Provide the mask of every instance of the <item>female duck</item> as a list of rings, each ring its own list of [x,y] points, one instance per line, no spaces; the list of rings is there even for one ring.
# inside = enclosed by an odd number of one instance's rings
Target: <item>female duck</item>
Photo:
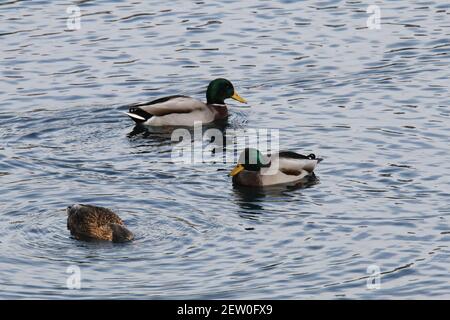
[[[178,95],[161,98],[150,102],[135,105],[131,106],[126,114],[137,123],[152,126],[193,126],[195,122],[209,123],[217,120],[226,118],[229,114],[224,100],[230,98],[246,104],[244,99],[238,95],[230,81],[221,78],[211,81],[207,89],[206,95],[207,101],[206,103],[187,96]]]
[[[230,174],[233,178],[233,183],[241,186],[256,187],[260,187],[283,184],[295,184],[310,176],[313,176],[313,171],[317,164],[323,159],[316,158],[314,154],[306,156],[290,151],[284,151],[271,155],[265,156],[259,150],[252,148],[247,148],[241,154],[237,166],[232,170]]]
[[[123,222],[118,215],[108,209],[100,207],[88,205],[76,204],[67,208],[68,217],[67,222],[67,228],[77,240],[83,240],[87,241],[92,240],[103,240],[115,242],[124,242],[132,240],[134,237],[132,233],[125,227]]]

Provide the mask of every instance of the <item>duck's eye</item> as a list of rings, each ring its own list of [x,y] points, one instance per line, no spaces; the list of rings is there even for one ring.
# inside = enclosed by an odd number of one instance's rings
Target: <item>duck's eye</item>
[[[315,154],[311,154],[309,156],[308,154],[308,158],[311,160],[314,160],[316,158]]]

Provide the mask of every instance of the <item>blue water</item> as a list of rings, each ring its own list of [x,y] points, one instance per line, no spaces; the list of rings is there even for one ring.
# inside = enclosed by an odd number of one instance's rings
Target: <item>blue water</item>
[[[7,1],[0,2],[0,257],[0,298],[86,299],[91,298],[153,299],[158,298],[284,298],[288,299],[311,298],[450,298],[450,151],[450,93],[450,5],[440,1],[193,1]],[[231,117],[223,130],[259,128],[280,129],[281,148],[316,154],[326,159],[315,170],[319,182],[306,188],[254,191],[235,189],[227,175],[233,164],[180,165],[172,163],[170,133],[138,131],[124,114],[124,105],[172,94],[188,94],[203,100],[206,84],[216,77],[229,78],[250,106],[230,103]],[[96,204],[116,210],[136,236],[135,242],[123,245],[78,242],[67,231],[65,207],[76,202]],[[372,30],[366,27],[368,5],[377,3],[381,10],[381,28]],[[76,4],[81,10],[80,30],[68,30],[66,7]],[[81,269],[81,290],[67,289],[67,268],[73,264]],[[379,290],[367,288],[368,266],[377,265],[381,272]]]

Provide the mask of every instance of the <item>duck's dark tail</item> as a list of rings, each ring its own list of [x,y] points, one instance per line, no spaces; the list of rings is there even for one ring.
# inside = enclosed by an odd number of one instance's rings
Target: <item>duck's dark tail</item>
[[[134,239],[134,236],[132,232],[122,225],[112,223],[114,224],[110,224],[110,225],[112,232],[113,237],[112,240],[114,242],[125,242],[130,241]]]
[[[134,121],[138,124],[144,123],[145,122],[152,117],[152,115],[145,111],[137,107],[130,107],[128,112],[124,113],[127,115]]]

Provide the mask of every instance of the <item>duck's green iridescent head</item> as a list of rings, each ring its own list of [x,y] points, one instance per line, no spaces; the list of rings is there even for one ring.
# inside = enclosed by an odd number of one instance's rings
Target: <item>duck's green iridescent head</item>
[[[225,104],[223,100],[230,98],[246,104],[246,100],[239,96],[239,94],[235,91],[234,87],[230,81],[222,78],[218,78],[210,82],[206,92],[207,104]]]
[[[230,176],[234,176],[245,169],[249,171],[258,171],[262,168],[270,166],[270,159],[262,154],[260,151],[254,148],[246,148],[240,155],[238,163],[236,167],[231,171]]]

